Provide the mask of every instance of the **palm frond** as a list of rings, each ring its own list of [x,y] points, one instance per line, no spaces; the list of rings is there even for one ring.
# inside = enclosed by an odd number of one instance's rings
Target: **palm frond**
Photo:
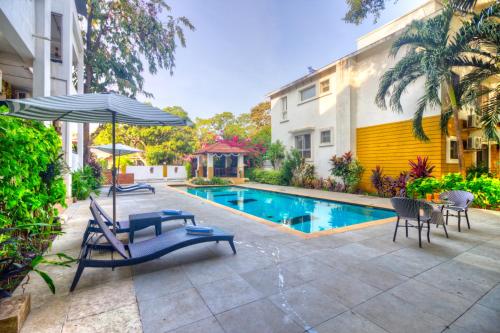
[[[428,137],[425,133],[425,131],[423,127],[423,118],[425,110],[427,106],[427,100],[425,94],[424,96],[420,98],[417,104],[417,109],[415,112],[413,119],[413,133],[416,138],[421,141],[425,141],[426,142],[431,140]]]
[[[447,136],[449,135],[448,128],[448,124],[453,114],[452,110],[450,106],[447,106],[442,112],[440,116],[440,126],[442,133],[446,135]]]
[[[410,50],[405,57],[402,58],[395,66],[384,73],[380,79],[379,86],[375,101],[378,106],[383,109],[387,109],[386,98],[391,93],[391,87],[395,85],[401,80],[405,80],[409,77],[415,77],[415,79],[424,74],[423,73],[419,65],[422,57],[422,53],[418,53],[413,50]],[[404,90],[406,85],[400,87]]]
[[[484,9],[480,12],[473,15],[471,19],[464,22],[451,40],[449,46],[450,51],[457,54],[462,52],[473,43],[480,45],[484,48],[486,46],[497,50],[497,54],[500,40],[499,27],[498,19],[500,15],[500,4],[496,3],[491,6]]]
[[[500,138],[497,131],[497,128],[500,121],[500,98],[499,96],[500,92],[498,86],[495,93],[486,103],[483,103],[478,111],[483,127],[483,131],[486,138],[490,140],[493,140],[500,144]]]
[[[477,0],[453,0],[452,2],[451,0],[451,5],[454,9],[459,10],[465,12],[470,12],[475,6],[477,2]]]
[[[407,87],[412,83],[416,81],[423,73],[417,72],[413,73],[407,75],[400,80],[394,86],[394,88],[391,94],[390,100],[390,104],[391,108],[394,112],[400,113],[404,112],[401,103],[401,95],[405,92]]]

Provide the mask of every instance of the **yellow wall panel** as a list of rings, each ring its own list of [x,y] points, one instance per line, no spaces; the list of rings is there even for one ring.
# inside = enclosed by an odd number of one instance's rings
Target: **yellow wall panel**
[[[430,140],[429,142],[423,142],[416,139],[413,134],[412,127],[412,120],[360,128],[356,130],[356,153],[358,159],[365,169],[361,182],[361,189],[370,192],[376,191],[371,184],[370,179],[373,170],[378,164],[383,168],[385,174],[393,177],[399,175],[400,171],[409,171],[409,160],[416,160],[417,156],[428,156],[431,164],[436,166],[433,172],[435,176],[441,175],[442,169],[443,152],[442,152],[445,142],[439,126],[439,116],[425,117],[423,123],[425,131]]]

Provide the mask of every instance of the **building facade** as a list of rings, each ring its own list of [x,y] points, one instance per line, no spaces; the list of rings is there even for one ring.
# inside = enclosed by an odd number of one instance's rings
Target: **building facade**
[[[351,151],[365,168],[361,184],[362,190],[373,191],[370,181],[371,170],[380,165],[388,175],[396,176],[402,171],[409,169],[408,160],[415,160],[417,156],[428,156],[435,168],[434,175],[458,171],[456,140],[452,132],[449,138],[442,134],[439,126],[441,110],[437,107],[425,112],[424,126],[430,142],[423,142],[414,138],[412,130],[412,121],[416,108],[418,99],[422,94],[424,80],[416,81],[401,98],[404,113],[396,113],[390,110],[382,110],[376,106],[375,101],[379,81],[384,72],[396,64],[400,57],[393,58],[389,53],[392,42],[399,32],[412,21],[436,15],[443,6],[437,1],[429,1],[411,12],[357,39],[357,51],[284,86],[268,95],[271,101],[272,133],[272,141],[280,140],[288,149],[297,148],[306,160],[314,165],[317,175],[325,178],[330,175],[330,157]],[[460,116],[464,123],[464,141],[466,145],[465,159],[466,165],[486,164],[493,170],[498,169],[498,145],[482,139],[481,130],[477,128],[477,119],[472,113],[464,110]]]
[[[78,14],[85,16],[85,0],[0,0],[0,99],[64,95],[83,93],[84,50]],[[76,165],[81,167],[83,163],[83,125],[62,122],[60,130],[63,144],[63,150],[65,161],[69,166]],[[72,131],[78,131],[78,159],[77,163],[72,162]],[[66,180],[68,195],[71,195],[71,182],[69,174]],[[72,79],[76,72],[76,80]]]

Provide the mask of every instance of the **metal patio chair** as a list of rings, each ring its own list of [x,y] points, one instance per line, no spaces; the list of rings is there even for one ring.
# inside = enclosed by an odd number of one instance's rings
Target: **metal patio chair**
[[[472,203],[474,199],[474,195],[470,192],[458,190],[445,192],[440,194],[440,199],[450,201],[450,204],[446,204],[441,207],[442,210],[446,210],[446,216],[445,223],[448,224],[449,215],[457,217],[458,221],[458,231],[461,232],[461,213],[464,213],[467,224],[469,230],[470,228],[470,224],[468,214],[468,208]],[[449,210],[457,212],[457,214],[450,214]]]
[[[406,237],[408,237],[408,228],[410,227],[419,229],[418,230],[419,247],[422,247],[421,237],[421,233],[424,226],[426,223],[427,233],[427,240],[430,244],[430,222],[431,224],[433,206],[425,202],[403,197],[394,197],[390,199],[391,203],[397,214],[397,221],[392,242],[395,242],[398,228],[403,227],[406,229]],[[400,220],[405,220],[405,226],[400,226]],[[408,222],[416,222],[417,225],[412,224]]]

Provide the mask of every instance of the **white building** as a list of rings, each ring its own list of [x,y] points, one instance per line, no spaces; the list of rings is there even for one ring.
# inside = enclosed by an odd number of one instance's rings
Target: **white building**
[[[0,82],[0,99],[11,98],[20,98],[55,95],[65,95],[79,93],[83,93],[83,44],[78,14],[85,15],[85,0],[0,0]],[[61,130],[66,164],[72,166],[71,141],[71,128],[78,128],[78,165],[83,165],[83,126],[63,122]],[[68,176],[67,183],[68,189],[67,194],[71,195],[70,180]],[[73,81],[73,73],[77,73],[76,87]]]
[[[412,132],[412,119],[423,90],[423,80],[418,81],[409,87],[401,99],[404,112],[396,113],[390,110],[381,110],[376,106],[375,101],[379,81],[384,72],[395,65],[399,58],[393,58],[390,54],[391,45],[395,38],[411,21],[436,15],[442,7],[441,2],[432,0],[405,15],[359,38],[356,51],[300,78],[268,94],[271,101],[272,133],[272,141],[281,140],[288,149],[295,148],[299,150],[309,163],[313,163],[318,176],[326,177],[330,175],[330,158],[334,155],[340,155],[351,150],[366,169],[360,186],[365,190],[372,190],[369,177],[376,165],[380,165],[388,175],[397,176],[401,171],[408,170],[408,160],[415,160],[417,155],[428,156],[435,166],[434,175],[457,171],[456,138],[443,135],[439,129],[440,107],[425,111],[424,127],[431,140],[427,143],[416,140]],[[498,146],[488,142],[483,142],[478,146],[466,151],[465,158],[466,165],[472,165],[479,162],[486,163],[494,170],[498,165]],[[480,135],[479,130],[471,126],[466,132],[464,139]],[[464,112],[461,116],[467,121],[469,115]]]

